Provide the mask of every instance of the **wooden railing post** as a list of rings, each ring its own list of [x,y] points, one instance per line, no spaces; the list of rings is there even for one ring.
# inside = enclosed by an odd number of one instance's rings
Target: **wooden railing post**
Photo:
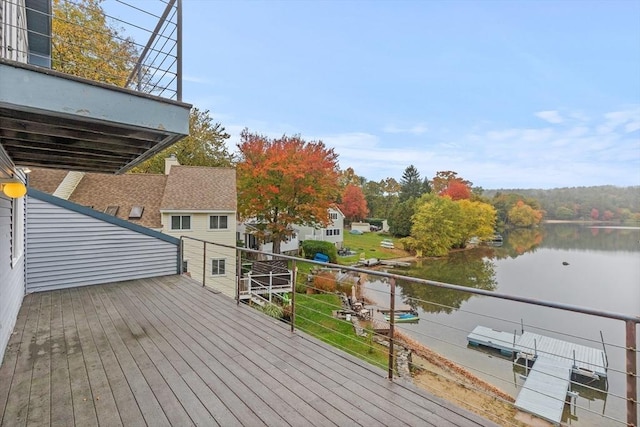
[[[390,294],[389,329],[389,342],[388,365],[388,379],[393,381],[394,359],[394,335],[395,313],[395,291],[396,283],[395,278],[390,278]]]
[[[627,379],[626,383],[627,393],[627,426],[638,426],[638,398],[637,381],[636,377],[637,373],[637,364],[636,360],[637,356],[636,339],[636,322],[627,319],[626,324],[626,341],[625,345],[626,349],[626,371]]]
[[[292,262],[292,288],[290,301],[291,305],[291,319],[290,317],[291,325],[291,332],[293,333],[295,330],[295,311],[296,307],[295,302],[296,289],[297,271],[296,261],[294,259]]]

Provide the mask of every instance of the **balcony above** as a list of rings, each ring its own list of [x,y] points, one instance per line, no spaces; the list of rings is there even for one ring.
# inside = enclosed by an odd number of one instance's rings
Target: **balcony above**
[[[121,173],[143,160],[155,154],[188,134],[190,105],[128,89],[100,83],[42,68],[0,59],[0,144],[17,165],[56,168],[94,172]]]
[[[181,0],[157,0],[145,2],[144,8],[126,1],[84,2],[73,0],[0,0],[0,25],[4,35],[0,40],[0,153],[4,150],[16,165],[55,168],[91,172],[122,173],[188,135],[190,105],[182,102]]]

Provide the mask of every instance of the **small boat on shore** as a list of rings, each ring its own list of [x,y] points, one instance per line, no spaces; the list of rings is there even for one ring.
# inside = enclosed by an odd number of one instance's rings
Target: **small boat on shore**
[[[419,317],[417,314],[405,313],[401,313],[399,314],[395,314],[394,317],[394,323],[415,323],[419,321]],[[390,321],[390,315],[386,314],[388,315],[384,315],[384,317],[386,321]]]
[[[415,323],[419,321],[419,315],[416,309],[410,309],[408,310],[396,310],[394,313],[394,323]],[[390,310],[379,310],[383,315],[384,319],[389,322],[391,318],[390,314]]]

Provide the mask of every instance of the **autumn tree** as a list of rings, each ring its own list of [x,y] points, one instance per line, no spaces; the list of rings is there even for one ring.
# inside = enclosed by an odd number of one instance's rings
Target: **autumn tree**
[[[473,237],[477,237],[481,240],[487,240],[494,234],[495,230],[497,214],[495,209],[489,204],[477,201],[472,201],[467,199],[463,199],[456,202],[460,205],[459,231],[460,239],[457,243],[456,247],[465,247],[469,240]]]
[[[531,227],[540,223],[543,216],[542,211],[534,209],[523,201],[521,200],[516,203],[508,212],[508,220],[509,224],[515,227]]]
[[[368,181],[362,186],[370,216],[376,218],[389,218],[392,210],[397,203],[400,190],[400,186],[394,178],[386,178],[378,182],[374,181]]]
[[[133,173],[164,173],[164,159],[173,154],[181,165],[219,167],[229,167],[233,165],[234,158],[227,148],[226,141],[230,136],[225,130],[220,123],[214,123],[207,110],[202,111],[195,107],[190,111],[189,124],[189,135],[178,142],[174,144],[132,169]]]
[[[469,199],[472,193],[470,187],[461,180],[452,180],[448,182],[448,183],[446,188],[442,190],[439,194],[442,196],[447,196],[456,202],[456,200]]]
[[[442,256],[447,255],[449,250],[462,240],[462,234],[460,229],[461,217],[461,212],[460,205],[456,203],[448,197],[442,197],[434,195],[425,195],[416,203],[415,213],[412,218],[411,238],[415,241],[413,245],[419,257],[420,256]]]
[[[73,2],[62,0],[54,0],[52,7],[52,36],[51,40],[52,68],[65,73],[97,81],[121,86],[125,85],[129,75],[134,68],[138,58],[138,53],[133,40],[122,33],[113,23],[109,22],[101,5],[102,0],[81,0]]]
[[[346,219],[350,222],[361,220],[367,216],[368,212],[367,203],[361,188],[358,186],[352,184],[348,184],[343,191],[339,207]]]
[[[457,172],[451,171],[438,171],[434,177],[431,182],[432,190],[434,193],[442,195],[445,190],[449,187],[449,183],[453,181],[459,182],[465,185],[470,189],[473,187],[473,183],[458,176]]]
[[[365,178],[358,176],[355,172],[353,168],[349,167],[346,169],[340,171],[339,183],[342,188],[346,188],[349,184],[359,186],[363,185],[366,180]]]
[[[262,240],[268,235],[273,240],[273,253],[280,253],[281,242],[293,235],[293,225],[316,226],[326,226],[330,222],[328,210],[338,195],[339,189],[338,155],[332,149],[328,149],[322,141],[305,141],[299,136],[285,136],[275,139],[249,132],[246,128],[241,134],[241,141],[238,146],[240,158],[237,168],[238,213],[242,219],[255,219],[257,223],[257,237]]]

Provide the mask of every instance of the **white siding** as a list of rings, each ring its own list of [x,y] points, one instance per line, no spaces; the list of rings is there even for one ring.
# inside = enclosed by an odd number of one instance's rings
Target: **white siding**
[[[178,270],[178,250],[176,244],[60,206],[29,196],[27,215],[27,292],[34,292],[158,276],[176,274]]]
[[[8,341],[14,327],[24,294],[24,255],[14,262],[12,249],[13,233],[15,229],[12,223],[12,200],[5,197],[0,191],[0,364],[1,364]],[[12,164],[0,146],[0,178],[10,178]],[[21,199],[20,203],[24,203],[24,199]]]
[[[183,236],[235,247],[236,243],[236,212],[210,212],[185,212],[162,213],[163,233],[179,238]],[[205,284],[230,296],[235,296],[236,276],[236,249],[227,248],[214,245],[207,245],[206,254],[206,265],[203,269],[204,254],[203,243],[187,239],[184,244],[184,259],[188,264],[187,272],[197,281],[202,282],[203,270],[205,275]],[[191,215],[191,230],[171,230],[171,215]],[[223,230],[209,230],[209,215],[228,215],[228,228]],[[211,264],[213,259],[225,259],[225,275],[211,275]]]
[[[18,62],[27,63],[28,53],[28,44],[25,3],[24,0],[0,0],[0,58],[4,58]]]

